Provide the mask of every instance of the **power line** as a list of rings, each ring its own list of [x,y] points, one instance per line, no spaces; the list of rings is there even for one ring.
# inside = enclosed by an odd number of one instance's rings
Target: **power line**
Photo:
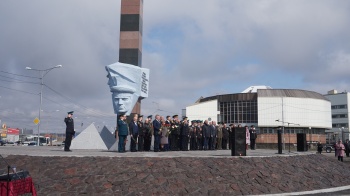
[[[5,88],[6,89],[15,91],[29,94],[36,95],[40,95],[38,94],[37,94],[25,91],[15,89],[7,87],[1,86],[0,87],[1,88]]]
[[[36,84],[40,84],[40,83],[25,81],[12,81],[8,80],[0,79],[0,81],[8,82],[13,83],[13,82],[18,83],[23,83]]]
[[[23,77],[32,78],[41,79],[38,77],[29,76],[18,74],[12,73],[4,71],[0,71],[0,72],[9,74],[18,76]]]
[[[80,104],[76,104],[68,97],[55,90],[50,87],[46,85],[43,85],[58,95],[64,98],[72,103],[76,106],[80,108],[83,108],[87,110],[91,111],[91,112],[103,117],[110,117],[110,114],[107,114],[99,112],[85,106]]]

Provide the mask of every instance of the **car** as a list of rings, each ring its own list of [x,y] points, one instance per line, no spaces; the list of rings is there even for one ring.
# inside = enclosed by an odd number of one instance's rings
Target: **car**
[[[0,146],[4,146],[6,143],[4,141],[0,140]]]
[[[334,151],[334,145],[332,144],[325,144],[324,146],[323,144],[323,149],[328,153],[332,153],[330,152]]]
[[[28,146],[37,146],[37,142],[36,141],[32,141],[28,143]]]
[[[13,142],[8,142],[4,145],[9,146],[16,146],[17,144]]]

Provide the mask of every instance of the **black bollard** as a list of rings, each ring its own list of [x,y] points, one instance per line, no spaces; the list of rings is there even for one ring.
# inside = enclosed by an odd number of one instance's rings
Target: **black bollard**
[[[276,131],[278,132],[278,154],[282,154],[282,131],[280,130]]]

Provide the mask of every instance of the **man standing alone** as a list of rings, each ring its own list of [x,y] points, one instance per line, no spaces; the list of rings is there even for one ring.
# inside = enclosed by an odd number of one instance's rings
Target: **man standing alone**
[[[68,115],[64,120],[64,121],[66,124],[66,135],[64,151],[69,152],[71,152],[70,148],[71,144],[72,138],[73,137],[75,133],[74,128],[74,121],[72,117],[73,113],[73,111],[69,112],[68,111]]]
[[[255,142],[257,137],[257,134],[254,126],[252,125],[251,124],[251,128],[249,132],[250,132],[250,142],[251,150],[255,150],[255,144],[256,146]]]

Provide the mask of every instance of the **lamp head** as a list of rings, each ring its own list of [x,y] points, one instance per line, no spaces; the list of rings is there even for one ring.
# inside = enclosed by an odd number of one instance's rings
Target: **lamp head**
[[[55,68],[61,68],[63,66],[61,65],[56,65]]]
[[[31,70],[33,68],[29,67],[24,68],[27,70]]]

